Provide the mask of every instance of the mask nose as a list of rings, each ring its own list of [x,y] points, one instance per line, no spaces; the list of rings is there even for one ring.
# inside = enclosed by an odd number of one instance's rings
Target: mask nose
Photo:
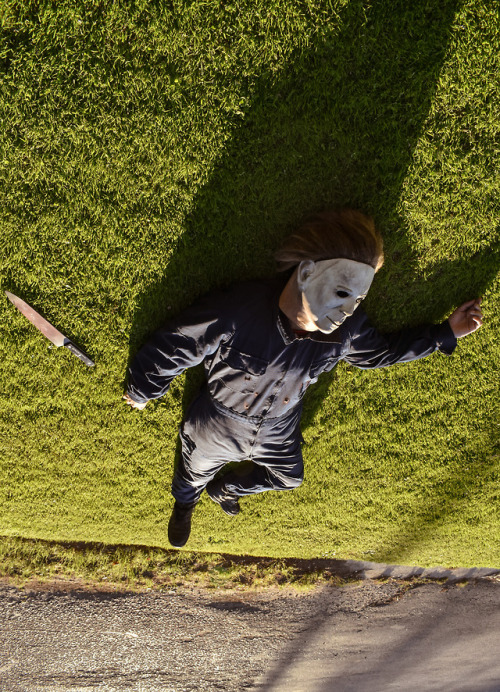
[[[354,311],[357,306],[356,300],[352,300],[350,301],[346,301],[343,305],[341,309],[341,310],[346,317],[348,317],[352,315]]]

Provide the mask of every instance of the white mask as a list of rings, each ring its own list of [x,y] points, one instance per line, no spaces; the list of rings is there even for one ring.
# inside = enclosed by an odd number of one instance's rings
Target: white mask
[[[341,258],[315,262],[307,260],[300,263],[297,273],[297,284],[302,296],[302,309],[300,315],[300,321],[306,331],[313,331],[318,330],[324,333],[330,333],[340,326],[345,319],[353,313],[356,308],[366,295],[374,278],[375,270],[369,264]]]

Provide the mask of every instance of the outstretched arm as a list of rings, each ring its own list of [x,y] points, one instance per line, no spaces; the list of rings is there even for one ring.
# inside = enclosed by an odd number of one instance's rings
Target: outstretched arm
[[[457,338],[465,336],[478,329],[482,323],[482,313],[480,307],[480,298],[465,303],[454,311],[448,320],[438,325],[428,325],[405,329],[389,334],[381,334],[370,325],[366,317],[360,312],[360,318],[357,332],[352,335],[349,349],[343,357],[347,362],[361,368],[378,368],[419,359],[425,357],[438,350],[448,355],[452,353],[456,345]]]
[[[225,304],[229,301],[224,292],[220,291],[203,297],[154,334],[148,343],[139,350],[130,366],[127,391],[123,397],[127,404],[136,409],[142,410],[149,400],[163,396],[167,391],[173,378],[186,369],[199,363],[216,350],[221,341],[228,337],[233,328],[232,321]]]
[[[482,298],[468,301],[455,310],[449,318],[448,321],[453,332],[456,338],[464,337],[479,329],[483,322],[483,316],[480,305]]]

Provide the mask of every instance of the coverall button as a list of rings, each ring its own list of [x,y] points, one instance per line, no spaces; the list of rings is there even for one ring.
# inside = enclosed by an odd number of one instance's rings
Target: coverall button
[[[245,375],[245,380],[247,380],[247,381],[251,379],[249,375]]]
[[[249,406],[247,402],[244,403],[244,408],[247,409],[249,408]]]
[[[255,391],[254,396],[258,396],[259,394],[260,393],[256,392]]]
[[[284,402],[285,404],[289,403],[289,398],[287,397],[285,397]]]

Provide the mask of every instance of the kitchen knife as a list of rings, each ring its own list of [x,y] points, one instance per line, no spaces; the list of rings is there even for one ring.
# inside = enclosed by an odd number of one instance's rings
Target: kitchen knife
[[[8,291],[4,291],[8,298],[19,311],[57,347],[64,346],[88,366],[94,366],[94,362],[75,344],[67,337],[58,330],[24,301]]]

